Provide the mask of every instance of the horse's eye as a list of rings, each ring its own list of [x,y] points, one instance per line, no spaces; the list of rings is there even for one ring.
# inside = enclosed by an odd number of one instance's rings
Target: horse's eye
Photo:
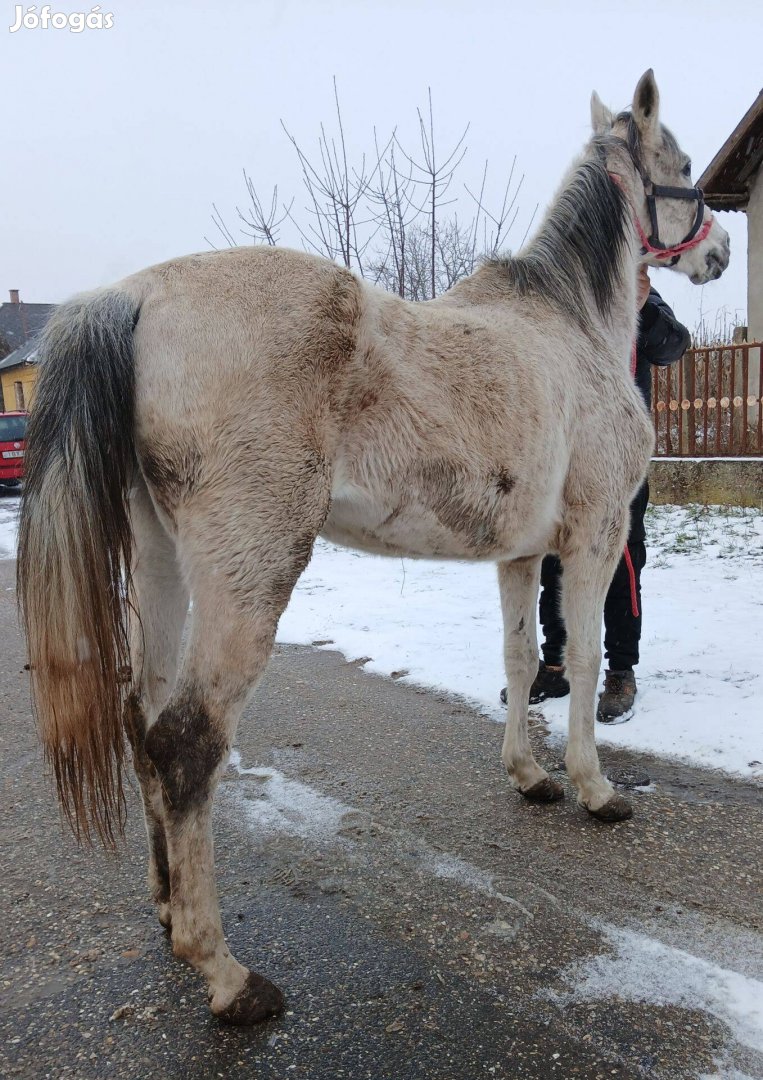
[[[687,178],[691,178],[691,160],[684,165],[681,171],[683,176]]]

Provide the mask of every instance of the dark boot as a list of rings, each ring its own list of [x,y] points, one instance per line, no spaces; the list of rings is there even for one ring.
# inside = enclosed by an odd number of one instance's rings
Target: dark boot
[[[596,716],[597,720],[604,723],[623,722],[630,719],[637,690],[635,676],[632,669],[605,671],[604,689],[600,696]]]
[[[542,660],[539,664],[538,672],[530,689],[529,698],[529,704],[537,704],[548,698],[562,698],[570,693],[570,685],[564,673],[564,669],[554,670],[548,667]],[[503,704],[507,704],[507,688],[503,688],[500,694],[500,699]]]

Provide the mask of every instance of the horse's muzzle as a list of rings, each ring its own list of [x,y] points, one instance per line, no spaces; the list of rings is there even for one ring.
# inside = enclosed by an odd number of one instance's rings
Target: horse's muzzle
[[[719,278],[728,266],[730,253],[728,243],[722,250],[710,252],[707,256],[706,261],[709,277],[713,280]]]
[[[710,281],[718,279],[726,269],[729,263],[730,250],[727,237],[722,244],[716,246],[706,255],[704,268],[689,276],[693,284],[704,284]]]

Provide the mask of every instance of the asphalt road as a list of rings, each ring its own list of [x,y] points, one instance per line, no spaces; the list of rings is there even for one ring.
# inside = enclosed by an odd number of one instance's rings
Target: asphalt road
[[[511,791],[500,767],[500,728],[454,699],[368,675],[333,652],[280,647],[239,731],[240,769],[228,769],[217,802],[216,835],[220,899],[228,938],[238,958],[276,980],[289,997],[286,1015],[256,1030],[224,1029],[208,1013],[201,980],[173,957],[144,890],[144,840],[137,793],[131,793],[126,841],[118,857],[79,849],[62,829],[30,717],[27,674],[15,616],[14,563],[0,563],[0,621],[4,654],[0,671],[0,731],[2,812],[0,1073],[3,1077],[228,1078],[335,1080],[439,1080],[648,1077],[682,1080],[707,1074],[763,1076],[763,1055],[735,1041],[729,1027],[688,995],[681,1007],[622,1000],[611,986],[585,999],[564,994],[577,983],[573,965],[615,956],[611,927],[624,928],[760,978],[763,943],[761,907],[761,790],[708,773],[604,750],[605,765],[647,771],[655,790],[635,796],[635,818],[605,827],[583,813],[571,798],[547,808],[526,804]],[[533,728],[541,759],[556,767],[562,754],[544,744],[541,718]]]

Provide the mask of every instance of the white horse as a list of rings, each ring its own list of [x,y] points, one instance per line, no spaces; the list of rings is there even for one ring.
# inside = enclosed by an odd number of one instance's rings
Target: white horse
[[[224,939],[214,879],[210,807],[244,705],[267,664],[278,622],[318,535],[380,554],[497,561],[504,621],[509,704],[502,758],[513,786],[530,800],[555,801],[563,791],[534,760],[527,734],[528,692],[537,667],[535,607],[542,556],[557,551],[564,562],[564,613],[571,695],[567,770],[582,805],[604,821],[623,819],[631,809],[601,774],[594,741],[594,711],[604,596],[626,539],[629,504],[647,469],[653,445],[652,427],[628,368],[636,326],[636,268],[666,258],[698,284],[718,276],[728,263],[728,239],[691,185],[689,160],[658,118],[658,89],[650,70],[637,85],[631,109],[615,117],[592,98],[593,137],[567,176],[542,226],[519,256],[489,262],[437,300],[416,305],[371,287],[331,262],[285,249],[252,248],[178,258],[62,306],[49,324],[29,431],[19,553],[19,591],[28,637],[33,689],[43,738],[66,813],[79,833],[93,828],[108,842],[122,826],[125,729],[142,789],[150,849],[150,887],[176,954],[192,962],[208,979],[212,1012],[231,1023],[255,1023],[282,1008],[280,990],[233,959]],[[189,642],[177,671],[189,596],[194,600]]]

